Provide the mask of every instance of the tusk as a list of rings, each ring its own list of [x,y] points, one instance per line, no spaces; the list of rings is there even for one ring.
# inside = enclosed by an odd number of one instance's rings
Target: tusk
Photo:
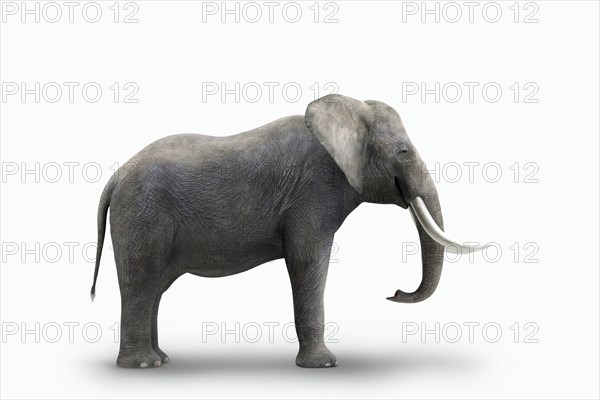
[[[423,228],[431,238],[440,244],[445,246],[445,250],[453,254],[458,254],[469,253],[485,249],[489,245],[462,245],[455,241],[448,238],[445,233],[441,230],[433,219],[421,197],[415,197],[410,203],[411,216],[412,214],[414,220],[418,220]]]

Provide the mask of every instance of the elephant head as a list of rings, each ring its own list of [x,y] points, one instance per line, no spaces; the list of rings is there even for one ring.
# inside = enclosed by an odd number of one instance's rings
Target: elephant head
[[[309,104],[305,116],[306,125],[331,156],[345,175],[349,183],[358,193],[363,201],[376,203],[395,204],[405,209],[410,209],[420,237],[423,274],[422,282],[415,292],[409,293],[398,290],[389,300],[397,302],[412,303],[424,300],[433,294],[438,284],[443,264],[444,250],[467,252],[482,249],[463,246],[445,236],[441,209],[434,181],[428,173],[418,152],[411,142],[398,113],[388,105],[377,101],[361,101],[339,95],[328,95]]]

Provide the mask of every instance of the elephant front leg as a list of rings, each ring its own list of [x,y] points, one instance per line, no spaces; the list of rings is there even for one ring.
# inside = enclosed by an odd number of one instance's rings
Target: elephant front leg
[[[320,367],[337,367],[337,361],[335,356],[326,346],[324,342],[324,307],[323,302],[332,238],[304,248],[302,241],[291,244],[287,242],[285,256],[292,287],[296,330],[299,342],[299,352],[296,359],[296,364],[301,367],[315,368]]]

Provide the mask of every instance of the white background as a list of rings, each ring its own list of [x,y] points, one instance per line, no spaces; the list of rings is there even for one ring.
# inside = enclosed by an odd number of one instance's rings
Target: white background
[[[1,148],[2,168],[1,217],[1,394],[3,398],[297,398],[301,397],[454,398],[599,398],[598,132],[599,10],[597,1],[520,3],[516,24],[513,2],[499,2],[501,20],[492,24],[495,8],[479,2],[470,23],[467,6],[458,2],[463,18],[452,24],[456,11],[439,2],[440,18],[407,13],[422,3],[347,1],[321,5],[317,24],[311,2],[301,3],[302,17],[296,24],[284,20],[281,2],[269,23],[268,8],[261,1],[262,19],[253,24],[254,9],[234,21],[235,16],[203,15],[202,1],[137,1],[136,23],[121,22],[134,8],[120,4],[119,22],[113,22],[112,2],[99,2],[103,13],[99,23],[88,23],[82,16],[83,1],[75,11],[73,24],[61,2],[62,20],[54,23],[4,11],[1,29]],[[329,346],[339,359],[338,368],[309,370],[294,366],[297,345],[286,340],[283,325],[293,321],[291,292],[283,261],[269,263],[243,274],[222,279],[180,278],[163,297],[159,319],[160,343],[172,362],[158,369],[120,369],[115,364],[118,348],[111,327],[119,320],[120,298],[108,235],[94,304],[90,303],[98,199],[115,163],[121,164],[150,142],[171,133],[186,132],[226,135],[250,129],[286,115],[302,114],[314,95],[315,82],[324,96],[328,81],[349,97],[385,101],[400,112],[412,140],[431,169],[438,165],[437,178],[447,232],[458,239],[497,243],[503,253],[492,263],[480,255],[447,263],[435,296],[420,304],[397,304],[384,300],[397,289],[414,290],[420,281],[420,257],[403,252],[418,236],[407,212],[396,207],[364,204],[339,229],[326,292],[326,319],[331,325]],[[72,104],[65,86],[62,98],[53,104],[54,91],[35,96],[6,95],[12,84],[78,82]],[[262,97],[253,103],[254,94],[202,96],[207,82],[263,86]],[[462,98],[452,103],[455,93],[407,96],[406,89],[423,82],[430,88],[454,82],[463,88]],[[138,85],[137,103],[113,102],[112,83]],[[82,98],[81,86],[95,81],[104,91],[96,104]],[[497,102],[483,96],[481,88],[490,81],[503,90]],[[239,344],[234,334],[206,336],[207,326],[236,330],[238,322]],[[281,90],[289,82],[303,91],[297,102],[292,89],[286,99]],[[406,335],[408,328],[437,330],[440,335]],[[465,162],[480,163],[470,183]],[[493,184],[495,168],[482,172],[482,166],[499,166],[502,176]],[[478,83],[472,102],[464,82]],[[272,100],[263,82],[277,82]],[[324,16],[334,10],[337,23],[323,23]],[[477,323],[471,343],[465,323]],[[253,344],[255,323],[262,328],[262,337]],[[277,323],[271,344],[266,323]],[[538,89],[531,102],[523,101],[533,86]],[[510,88],[516,81],[521,89],[518,100]],[[64,163],[76,163],[72,180]],[[462,336],[454,343],[456,325],[462,328]],[[100,165],[102,175],[96,181],[94,165]],[[457,164],[462,166],[461,179],[455,180]],[[522,21],[533,11],[534,24]],[[496,326],[503,334],[494,344]],[[37,168],[40,176],[21,172]],[[96,327],[103,331],[96,342]]]

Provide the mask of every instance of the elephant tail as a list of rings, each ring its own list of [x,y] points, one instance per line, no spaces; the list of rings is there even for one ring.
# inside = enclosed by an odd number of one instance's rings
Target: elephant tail
[[[94,301],[95,295],[95,290],[99,269],[105,234],[107,215],[113,190],[116,183],[116,174],[114,174],[106,185],[102,193],[99,204],[97,218],[98,230],[97,247],[97,251],[95,263],[95,268],[93,282],[91,289],[91,300]]]

